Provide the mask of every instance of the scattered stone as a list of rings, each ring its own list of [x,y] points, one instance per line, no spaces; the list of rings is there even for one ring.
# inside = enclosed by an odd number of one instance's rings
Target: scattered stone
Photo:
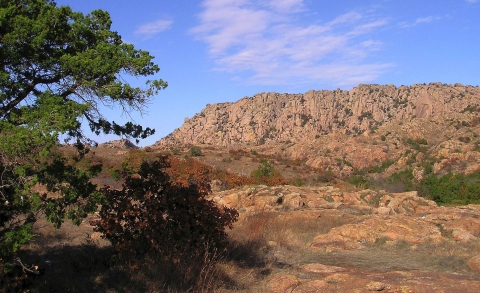
[[[296,193],[292,193],[285,196],[284,196],[283,200],[282,205],[287,208],[294,209],[300,208],[304,206],[305,204],[300,195],[301,194]]]
[[[324,280],[327,284],[336,284],[342,282],[351,278],[348,274],[342,273],[336,273],[326,277]]]
[[[427,241],[438,242],[442,240],[441,230],[433,223],[423,222],[417,218],[414,218],[403,215],[397,215],[385,218],[378,215],[374,215],[358,223],[352,224],[348,224],[338,227],[332,228],[329,233],[316,236],[311,244],[311,248],[335,251],[336,250],[348,250],[363,247],[362,243],[368,243],[373,244],[379,239],[386,239],[406,241],[412,243],[421,243]]]
[[[377,213],[383,215],[388,215],[392,213],[392,209],[389,207],[381,207],[377,208]]]
[[[467,261],[467,265],[469,269],[475,272],[480,272],[480,255],[476,255]]]
[[[311,264],[307,264],[300,266],[300,269],[308,273],[330,273],[341,272],[346,271],[346,269],[341,267],[333,266],[329,266],[317,263],[313,263]]]
[[[367,290],[372,291],[381,291],[388,287],[387,286],[385,283],[379,282],[372,282],[367,285]]]
[[[267,286],[271,293],[292,293],[295,288],[300,284],[300,281],[296,276],[292,275],[277,275],[268,282]]]
[[[328,285],[325,281],[321,280],[311,280],[313,281],[306,282],[301,284],[293,290],[293,293],[318,293],[325,292],[326,287],[328,287]]]
[[[97,240],[102,239],[102,236],[103,234],[99,232],[94,232],[90,234],[89,237],[89,238],[93,240]]]
[[[462,228],[454,228],[452,232],[453,239],[456,241],[461,242],[467,242],[472,241],[477,239],[476,237],[469,232],[465,230]]]

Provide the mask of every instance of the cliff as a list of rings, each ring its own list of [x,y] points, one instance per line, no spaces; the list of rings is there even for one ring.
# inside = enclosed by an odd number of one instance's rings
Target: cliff
[[[201,144],[217,146],[258,145],[291,141],[298,142],[305,142],[330,133],[359,134],[371,129],[375,129],[388,122],[396,120],[411,120],[415,118],[439,117],[451,113],[461,113],[476,110],[480,103],[480,88],[458,84],[450,85],[439,83],[415,84],[411,86],[377,85],[360,85],[349,91],[337,90],[333,91],[325,90],[316,91],[311,90],[303,94],[260,93],[252,97],[246,97],[234,103],[221,103],[209,105],[190,119],[186,118],[183,125],[154,145],[159,147],[194,144]]]

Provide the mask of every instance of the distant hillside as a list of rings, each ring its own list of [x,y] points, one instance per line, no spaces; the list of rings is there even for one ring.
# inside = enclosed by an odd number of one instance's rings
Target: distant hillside
[[[476,112],[480,104],[480,88],[458,84],[450,85],[438,83],[416,84],[412,86],[376,85],[361,85],[349,91],[334,90],[309,91],[304,94],[261,93],[251,97],[246,97],[234,103],[221,103],[209,105],[190,119],[185,119],[184,125],[156,143],[156,147],[165,147],[191,144],[232,147],[242,145],[259,145],[289,142],[307,142],[324,135],[333,133],[338,134],[354,135],[363,133],[368,130],[374,130],[386,123],[392,121],[410,120],[417,118],[441,117],[448,114]]]
[[[129,140],[127,139],[121,139],[119,140],[115,140],[103,143],[98,146],[101,147],[112,148],[131,149],[138,149],[138,146],[137,146]]]

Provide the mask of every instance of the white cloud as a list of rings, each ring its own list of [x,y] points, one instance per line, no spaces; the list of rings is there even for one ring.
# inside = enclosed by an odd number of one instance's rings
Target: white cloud
[[[146,23],[140,26],[139,26],[135,32],[135,34],[140,35],[147,39],[161,32],[169,30],[174,21],[170,20],[161,19],[153,22]]]
[[[400,26],[405,28],[414,26],[425,23],[429,23],[433,21],[441,19],[441,17],[428,16],[426,17],[417,18],[413,23],[408,23],[404,22],[400,23]]]
[[[477,0],[465,0],[469,3],[476,3],[479,1]]]
[[[262,84],[276,84],[314,82],[336,85],[355,85],[359,83],[372,81],[393,65],[391,64],[366,62],[365,58],[370,56],[373,51],[379,50],[382,46],[380,41],[368,38],[367,34],[386,25],[387,19],[372,19],[359,12],[352,11],[339,16],[328,22],[304,24],[297,20],[309,11],[302,0],[276,0],[262,1],[236,0],[203,0],[202,5],[203,10],[199,15],[199,24],[190,31],[197,39],[206,42],[210,56],[216,64],[215,70],[233,73],[245,83]]]
[[[278,12],[285,13],[299,12],[304,10],[304,5],[303,0],[272,0],[266,5],[269,7],[273,9]]]

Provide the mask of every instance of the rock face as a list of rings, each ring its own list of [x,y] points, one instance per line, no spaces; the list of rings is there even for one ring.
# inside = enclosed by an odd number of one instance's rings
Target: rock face
[[[128,139],[119,139],[121,140],[116,140],[107,142],[99,145],[101,147],[113,148],[130,149],[138,149],[138,147]]]
[[[332,186],[312,187],[279,186],[269,187],[260,185],[239,188],[215,193],[209,196],[219,205],[237,208],[240,213],[240,222],[248,223],[256,229],[254,233],[242,236],[249,239],[255,239],[255,235],[264,235],[277,266],[272,265],[268,276],[257,284],[256,290],[247,290],[241,292],[393,292],[480,292],[480,257],[474,247],[478,246],[480,231],[480,205],[473,205],[453,207],[442,207],[429,200],[419,197],[416,192],[390,193],[379,190],[347,190]],[[434,260],[426,260],[426,267],[412,265],[416,258],[423,259],[433,255],[438,259],[456,259],[456,273],[430,270]],[[286,251],[290,251],[290,257],[285,256]],[[442,261],[442,271],[447,263]],[[300,238],[293,237],[297,232]],[[382,267],[379,263],[389,264]]]
[[[259,210],[266,211],[273,211],[279,208],[290,210],[303,209],[307,207],[311,209],[336,209],[341,210],[347,213],[360,215],[365,214],[395,215],[398,214],[416,214],[428,211],[437,206],[435,202],[418,196],[416,191],[400,193],[388,193],[384,191],[363,190],[361,191],[342,191],[341,189],[330,186],[324,187],[308,187],[280,186],[270,187],[263,185],[256,186],[247,186],[236,189],[218,192],[211,195],[211,199],[221,206],[225,206],[239,210],[249,212],[255,212]]]
[[[261,185],[247,187],[214,193],[211,197],[218,205],[236,209],[242,213],[251,214],[262,212],[295,211],[302,211],[306,214],[311,210],[316,217],[344,217],[348,215],[357,219],[353,222],[345,224],[331,229],[328,233],[321,234],[314,238],[310,245],[311,249],[329,252],[343,250],[361,249],[366,244],[372,244],[381,241],[389,243],[404,242],[414,244],[427,242],[432,243],[439,243],[448,240],[464,243],[477,241],[480,230],[480,218],[478,214],[480,206],[472,205],[461,207],[440,207],[434,202],[418,196],[416,191],[400,193],[390,193],[383,191],[366,190],[356,191],[346,191],[331,186],[323,187],[306,187],[284,186],[269,187]]]
[[[349,91],[335,90],[308,91],[304,94],[261,93],[251,97],[246,97],[234,103],[222,103],[210,105],[190,119],[185,119],[184,125],[155,144],[160,147],[191,144],[203,144],[219,146],[254,145],[292,141],[299,142],[312,140],[320,135],[332,133],[358,134],[377,127],[386,122],[405,119],[438,117],[450,113],[460,113],[474,109],[480,104],[480,88],[458,84],[450,85],[438,83],[396,87],[392,85],[361,85]]]

